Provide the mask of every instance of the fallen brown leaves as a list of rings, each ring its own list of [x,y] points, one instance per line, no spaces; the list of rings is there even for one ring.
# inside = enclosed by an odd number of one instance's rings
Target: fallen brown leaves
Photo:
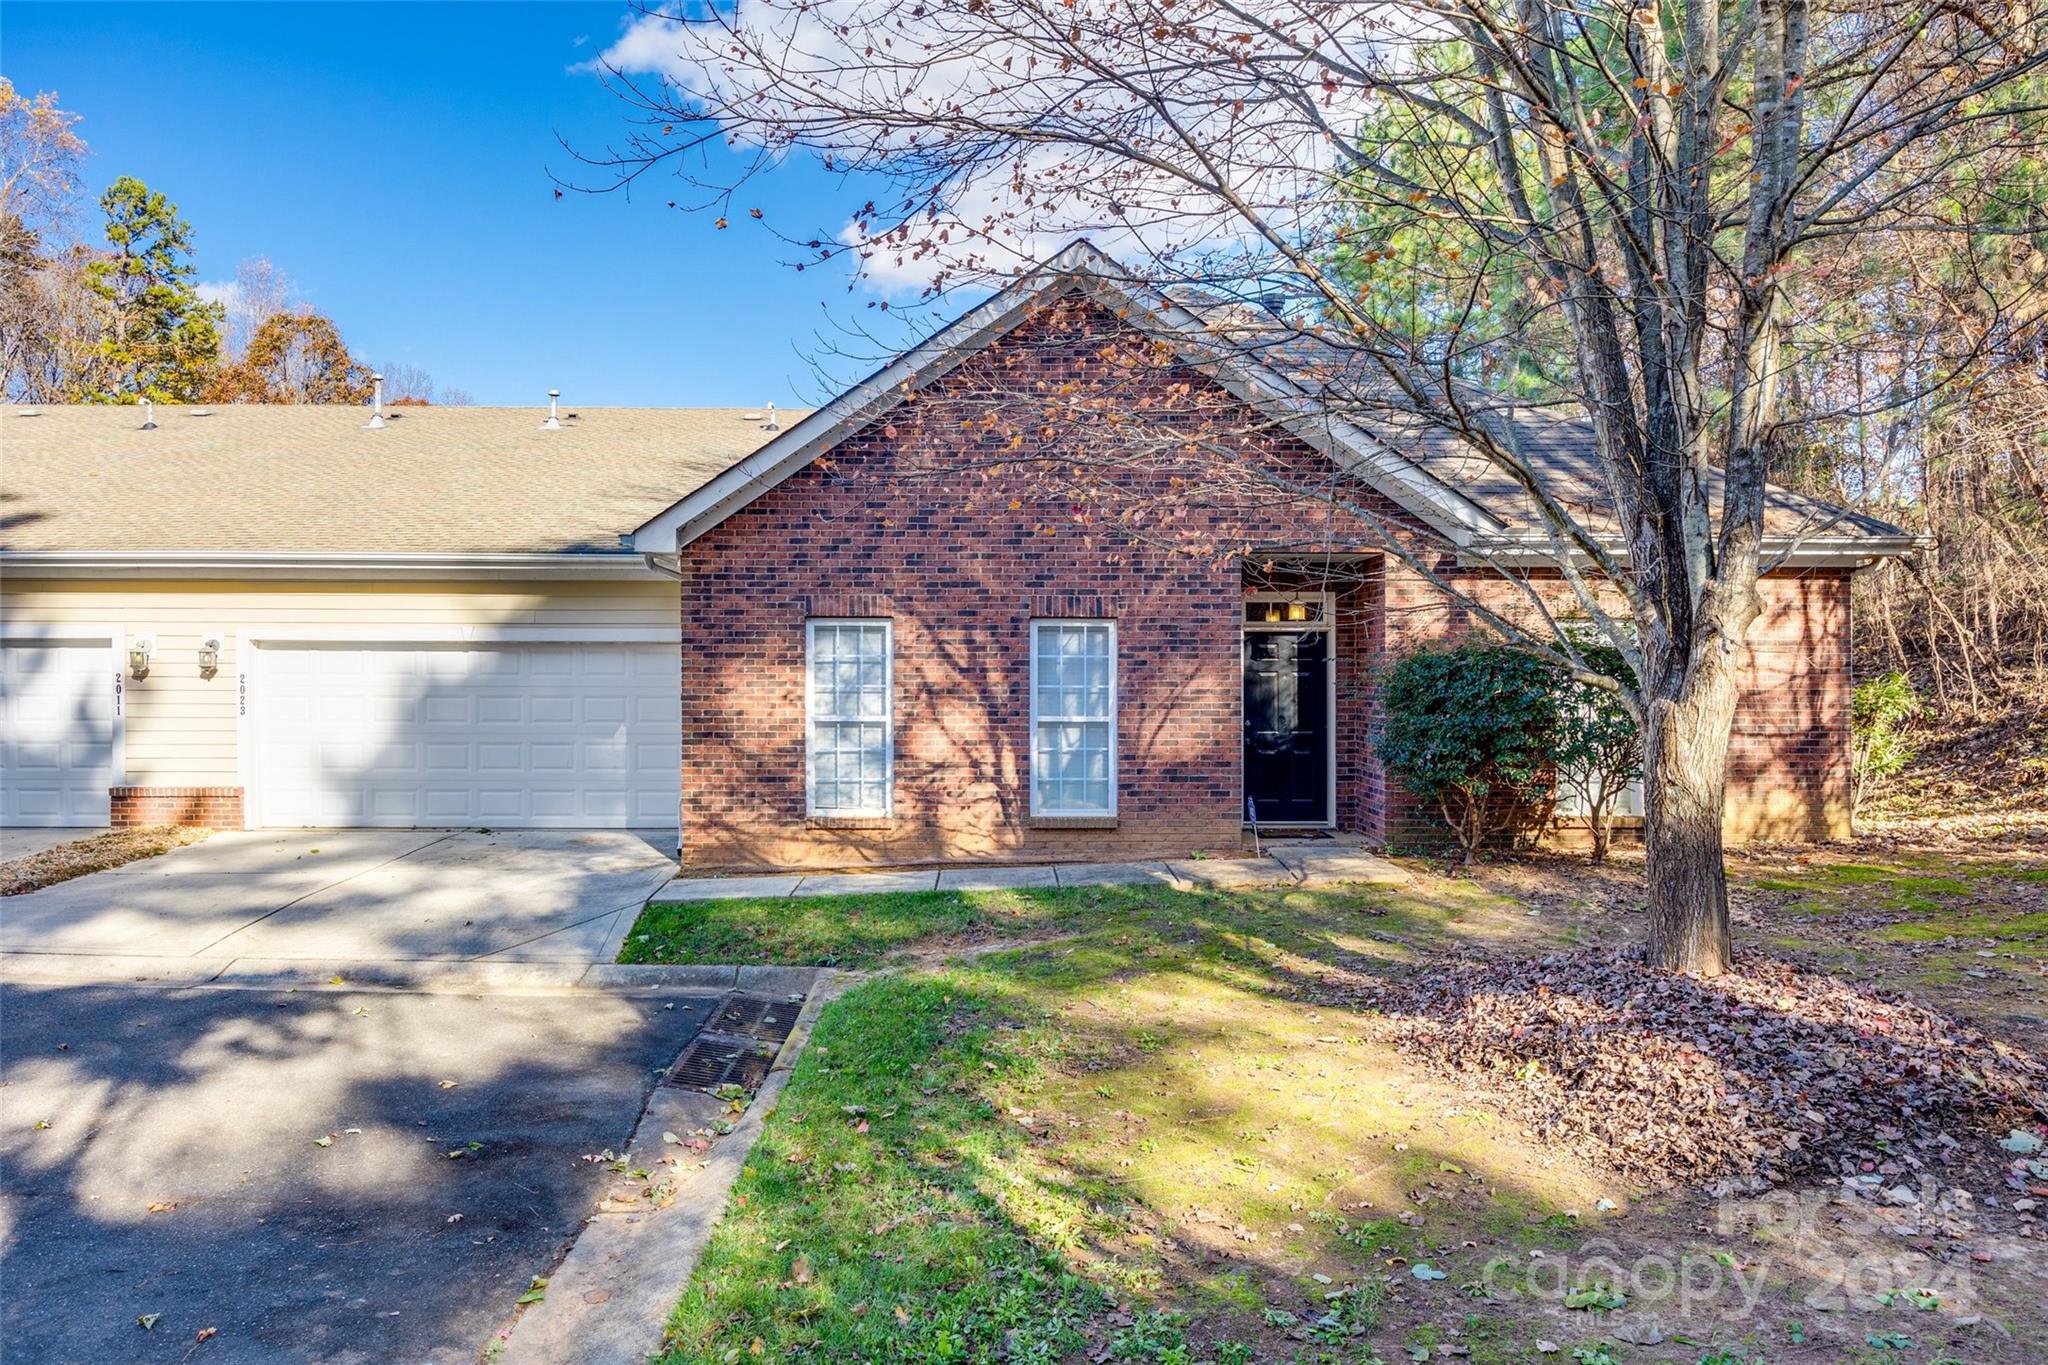
[[[0,897],[21,894],[169,851],[207,838],[212,831],[205,829],[157,825],[121,829],[45,849],[0,864]]]
[[[1804,1173],[1839,1174],[1875,1145],[1944,1140],[1952,1128],[1986,1131],[2048,1119],[2048,1068],[2041,1059],[1903,997],[1870,990],[1757,953],[1738,954],[1736,973],[1710,983],[1652,971],[1620,953],[1586,951],[1515,959],[1484,958],[1453,961],[1385,991],[1379,1002],[1396,1044],[1442,1070],[1485,1077],[1497,1096],[1544,1141],[1565,1144],[1625,1176],[1653,1181],[1751,1173],[1773,1181]]]

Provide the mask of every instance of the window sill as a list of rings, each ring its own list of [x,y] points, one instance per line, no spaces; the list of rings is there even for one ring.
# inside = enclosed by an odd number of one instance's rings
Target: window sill
[[[1031,816],[1028,820],[1028,828],[1051,830],[1065,829],[1070,830],[1112,830],[1119,827],[1118,817],[1111,815],[1072,815],[1068,816]]]
[[[894,820],[892,816],[824,816],[814,815],[806,817],[806,824],[808,828],[850,830],[880,830],[893,828]]]

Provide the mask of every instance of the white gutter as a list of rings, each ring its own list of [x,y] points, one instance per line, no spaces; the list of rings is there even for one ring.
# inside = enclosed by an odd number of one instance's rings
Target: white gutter
[[[650,571],[678,581],[682,579],[679,556],[651,553],[642,554],[643,562]]]
[[[649,577],[651,571],[640,554],[623,550],[595,552],[381,553],[236,551],[0,551],[0,573],[9,577],[160,578],[313,578],[335,580],[482,578],[554,579],[559,578],[634,579]]]

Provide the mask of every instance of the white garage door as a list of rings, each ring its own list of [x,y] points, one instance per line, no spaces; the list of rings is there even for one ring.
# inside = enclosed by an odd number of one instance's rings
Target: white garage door
[[[109,822],[109,789],[114,783],[115,683],[111,648],[102,642],[0,642],[0,826],[100,826]]]
[[[253,683],[251,738],[256,760],[256,821],[268,826],[436,826],[668,828],[676,823],[679,795],[679,686],[674,645],[603,644],[395,647],[347,645],[261,647]]]

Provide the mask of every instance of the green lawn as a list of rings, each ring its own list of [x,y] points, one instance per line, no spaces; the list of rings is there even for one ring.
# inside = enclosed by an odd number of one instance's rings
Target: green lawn
[[[1310,893],[1276,890],[1205,896],[1149,886],[1107,886],[1037,891],[962,893],[932,892],[858,896],[718,900],[649,905],[629,932],[618,960],[625,963],[741,963],[871,968],[889,963],[912,946],[963,949],[1102,929],[1108,923],[1142,925],[1157,932],[1179,922],[1240,925],[1275,934],[1298,949],[1314,951],[1365,925],[1386,938],[1432,932],[1509,906],[1470,883],[1447,883],[1427,898],[1371,891]],[[1352,913],[1365,904],[1371,916]]]
[[[1826,962],[1837,972],[1919,991],[1945,1008],[2017,1019],[2022,1011],[2034,1017],[2023,1033],[2048,1042],[2039,1010],[2017,1011],[2011,1006],[2041,999],[2041,977],[2048,968],[2048,867],[2027,862],[1904,853],[1883,863],[1819,861],[1795,872],[1774,871],[1752,882],[1758,900],[1768,907],[1772,944]]]
[[[730,950],[748,913],[767,916],[753,930],[788,960],[876,962],[917,937],[1010,930],[1035,946],[867,980],[828,1008],[671,1328],[671,1360],[769,1359],[823,1361],[1069,1360],[1106,1350],[1118,1361],[1358,1360],[1390,1291],[1383,1258],[1475,1233],[1507,1248],[1548,1244],[1557,1207],[1598,1195],[1550,1173],[1483,1122],[1397,1149],[1414,1078],[1343,1030],[1343,1017],[1304,1002],[1355,975],[1393,969],[1447,929],[1508,908],[1475,888],[1430,905],[1379,892],[1204,894],[1111,887],[1007,894],[893,896],[864,902],[766,902],[650,913],[647,942],[693,959]],[[1357,1204],[1398,1200],[1406,1181],[1447,1185],[1443,1230],[1423,1231]],[[1313,1076],[1318,1094],[1293,1092]]]
[[[732,1205],[671,1325],[674,1359],[715,1360],[760,1340],[770,1358],[962,1360],[1005,1349],[1013,1361],[1058,1361],[1082,1344],[1081,1328],[1103,1309],[1104,1294],[1004,1212],[999,1174],[1014,1160],[1025,1135],[1002,1121],[984,1091],[1030,1081],[1037,1071],[1033,1051],[996,1036],[997,1012],[943,979],[893,978],[858,988],[826,1012],[774,1119],[738,1185]]]
[[[668,1362],[948,1361],[1397,1362],[1440,1353],[1478,1361],[1608,1359],[1694,1363],[1714,1349],[1776,1361],[1849,1359],[1899,1311],[1872,1303],[1821,1317],[1801,1305],[1811,1285],[1791,1261],[1765,1278],[1757,1311],[1737,1318],[1734,1299],[1653,1304],[1674,1342],[1654,1351],[1621,1344],[1614,1315],[1588,1306],[1581,1257],[1657,1257],[1706,1272],[1767,1257],[1766,1232],[1714,1234],[1697,1194],[1633,1191],[1534,1140],[1461,1085],[1429,1074],[1379,1039],[1355,1006],[1360,987],[1451,947],[1558,945],[1600,928],[1584,914],[1542,913],[1477,881],[1420,874],[1413,889],[1183,893],[1149,887],[710,903],[649,909],[629,941],[624,960],[782,962],[882,968],[827,1007],[669,1327]],[[2040,1346],[2032,1283],[1980,1266],[1980,1310]],[[1904,1323],[1927,1348],[1885,1355],[1895,1365],[1924,1365],[1943,1354],[1935,1322]],[[1886,879],[1855,872],[1829,880],[1827,893],[1896,895]],[[1949,914],[1965,912],[1957,890],[1913,886]],[[1582,880],[1562,864],[1553,903],[1570,903]],[[1980,898],[1985,878],[1957,876]]]
[[[1045,931],[1071,914],[1076,907],[1058,898],[984,896],[979,894],[908,893],[868,896],[723,900],[652,905],[638,918],[618,958],[625,963],[706,963],[793,964],[861,968],[874,966],[908,945],[938,938],[976,934],[1019,936]]]

